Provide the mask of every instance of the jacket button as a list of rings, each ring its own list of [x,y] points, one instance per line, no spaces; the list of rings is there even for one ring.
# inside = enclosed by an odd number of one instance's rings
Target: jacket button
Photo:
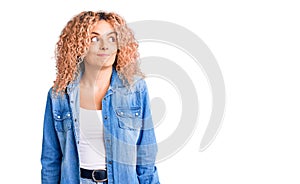
[[[73,99],[71,102],[72,103],[74,103]]]
[[[77,119],[75,117],[74,121],[77,122]]]
[[[107,116],[104,116],[104,119],[107,119]]]

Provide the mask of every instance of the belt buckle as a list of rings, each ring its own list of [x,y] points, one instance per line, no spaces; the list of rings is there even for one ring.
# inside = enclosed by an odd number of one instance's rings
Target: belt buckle
[[[92,177],[93,181],[98,182],[102,182],[107,181],[107,176],[106,178],[101,180],[97,180],[94,175],[95,172],[98,171],[107,171],[104,169],[96,169],[98,170],[93,170],[92,175]]]

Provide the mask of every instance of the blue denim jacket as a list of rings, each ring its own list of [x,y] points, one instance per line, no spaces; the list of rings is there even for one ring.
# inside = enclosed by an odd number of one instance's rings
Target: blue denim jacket
[[[102,112],[104,131],[104,140],[106,156],[108,179],[108,184],[160,184],[156,168],[155,162],[157,151],[157,147],[151,115],[148,92],[145,81],[141,78],[136,77],[135,82],[132,88],[128,88],[124,86],[115,69],[113,69],[109,88],[102,101]],[[79,83],[82,73],[74,81],[67,86],[67,93],[63,95],[55,97],[50,87],[47,99],[44,120],[43,136],[41,160],[42,168],[41,174],[43,184],[53,183],[70,184],[80,184],[79,147],[80,136],[79,123],[79,101]]]

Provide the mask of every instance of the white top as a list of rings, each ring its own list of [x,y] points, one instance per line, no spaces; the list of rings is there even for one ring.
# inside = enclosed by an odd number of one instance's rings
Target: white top
[[[79,149],[80,167],[83,168],[92,170],[97,169],[105,169],[106,164],[105,157],[104,134],[103,124],[102,119],[102,110],[91,110],[85,109],[80,107],[80,136]]]

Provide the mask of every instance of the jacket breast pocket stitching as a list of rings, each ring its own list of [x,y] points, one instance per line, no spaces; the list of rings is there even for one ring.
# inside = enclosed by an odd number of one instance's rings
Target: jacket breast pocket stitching
[[[55,129],[59,132],[63,132],[67,131],[71,129],[71,116],[70,112],[66,112],[62,113],[58,112],[54,112],[54,117]]]
[[[142,126],[141,109],[141,107],[131,107],[129,108],[117,108],[116,111],[115,109],[118,120],[119,127],[123,129],[132,130],[140,130]]]

